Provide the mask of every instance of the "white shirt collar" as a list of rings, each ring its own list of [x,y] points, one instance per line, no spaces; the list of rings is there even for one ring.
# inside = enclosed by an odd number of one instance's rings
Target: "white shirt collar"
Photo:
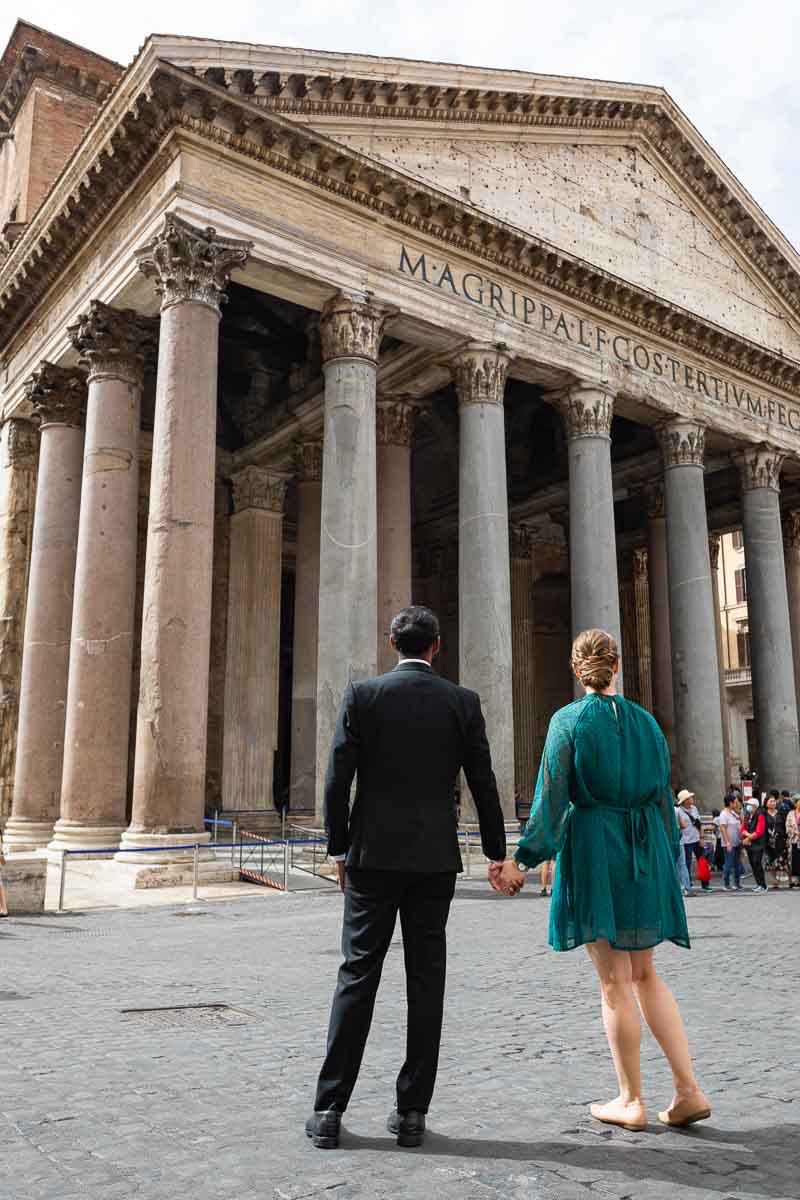
[[[425,665],[432,669],[431,663],[424,659],[418,658],[403,658],[398,661],[398,666],[410,663],[417,663]]]

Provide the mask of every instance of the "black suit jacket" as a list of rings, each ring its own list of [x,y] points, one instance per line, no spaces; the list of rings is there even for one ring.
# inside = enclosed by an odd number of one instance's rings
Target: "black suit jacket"
[[[346,854],[348,867],[428,872],[461,870],[454,792],[458,771],[463,769],[478,812],[484,854],[492,860],[505,859],[506,842],[503,818],[478,694],[438,677],[427,664],[401,662],[393,672],[347,686],[334,738],[325,782],[325,814],[329,855]],[[357,778],[355,800],[350,808],[352,778]]]

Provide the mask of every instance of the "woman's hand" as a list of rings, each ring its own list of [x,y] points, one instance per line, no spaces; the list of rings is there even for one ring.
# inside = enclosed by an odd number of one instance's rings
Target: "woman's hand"
[[[509,859],[502,864],[495,864],[494,870],[490,870],[490,881],[494,890],[501,892],[508,896],[515,896],[524,885],[526,878],[526,873],[521,871],[513,859]]]

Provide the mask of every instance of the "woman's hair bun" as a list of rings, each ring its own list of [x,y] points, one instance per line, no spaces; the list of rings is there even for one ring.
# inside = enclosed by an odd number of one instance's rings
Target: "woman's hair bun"
[[[572,648],[570,662],[572,669],[582,685],[599,690],[607,688],[611,682],[619,659],[619,649],[615,638],[606,631],[599,629],[588,629],[579,634],[574,641]]]

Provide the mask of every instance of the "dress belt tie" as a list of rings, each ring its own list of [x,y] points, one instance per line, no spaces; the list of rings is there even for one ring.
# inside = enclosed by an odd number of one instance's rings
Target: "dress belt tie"
[[[631,862],[633,879],[636,883],[640,876],[648,872],[648,857],[646,852],[649,836],[647,809],[653,807],[652,803],[635,808],[628,808],[604,806],[607,810],[624,814],[626,818],[627,833],[631,848]]]

